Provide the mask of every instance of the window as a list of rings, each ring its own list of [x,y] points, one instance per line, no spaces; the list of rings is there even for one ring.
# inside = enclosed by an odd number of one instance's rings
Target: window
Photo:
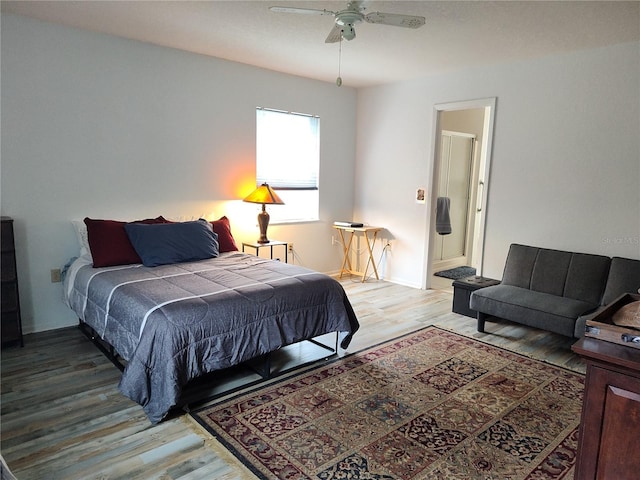
[[[258,108],[256,116],[257,121],[256,156],[256,184],[268,183],[278,194],[286,205],[269,208],[271,223],[319,220],[319,191],[318,187],[319,167],[319,117],[310,115]]]

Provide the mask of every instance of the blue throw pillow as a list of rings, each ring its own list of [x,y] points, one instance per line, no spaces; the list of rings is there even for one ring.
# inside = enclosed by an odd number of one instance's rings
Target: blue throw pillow
[[[168,264],[200,260],[218,257],[219,253],[219,247],[217,235],[213,230],[210,223],[203,219],[195,221],[159,224],[145,224],[129,223],[125,225],[126,232],[136,252],[140,257],[144,265],[150,267]]]

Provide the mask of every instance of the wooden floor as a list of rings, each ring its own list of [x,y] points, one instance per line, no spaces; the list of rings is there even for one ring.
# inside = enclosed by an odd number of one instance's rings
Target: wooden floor
[[[1,361],[1,415],[0,419],[1,453],[17,480],[70,479],[241,479],[254,477],[186,414],[177,414],[155,426],[150,425],[141,407],[121,395],[117,389],[120,373],[75,327],[25,336],[24,348],[3,349]],[[344,278],[343,284],[358,316],[361,328],[346,353],[350,353],[429,325],[434,325],[539,359],[584,372],[584,364],[570,351],[571,339],[509,323],[487,322],[485,334],[476,333],[475,320],[451,312],[452,290],[418,290],[381,281],[360,282]]]

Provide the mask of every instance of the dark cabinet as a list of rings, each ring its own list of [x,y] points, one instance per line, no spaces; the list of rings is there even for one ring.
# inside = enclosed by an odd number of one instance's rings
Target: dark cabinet
[[[587,367],[575,478],[577,480],[594,479],[626,479],[637,478],[640,471],[640,457],[637,453],[637,443],[640,436],[640,350],[596,339],[584,337],[571,348],[586,361]]]
[[[1,243],[0,260],[1,298],[0,334],[2,346],[13,344],[23,345],[19,295],[15,251],[15,246],[13,224],[13,220],[8,217],[1,217],[0,245]]]

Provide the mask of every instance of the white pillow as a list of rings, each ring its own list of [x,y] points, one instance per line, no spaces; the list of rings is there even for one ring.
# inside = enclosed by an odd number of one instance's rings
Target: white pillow
[[[81,220],[73,220],[72,222],[80,247],[80,256],[83,257],[88,256],[92,261],[91,253],[89,245],[87,229],[86,224]]]

